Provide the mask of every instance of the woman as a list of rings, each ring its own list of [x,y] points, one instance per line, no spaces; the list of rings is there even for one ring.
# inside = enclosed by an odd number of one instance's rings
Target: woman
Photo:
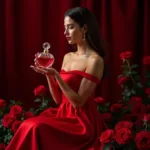
[[[77,51],[65,54],[60,74],[53,68],[43,68],[38,66],[35,59],[35,66],[30,66],[37,72],[43,74],[46,76],[51,94],[55,102],[60,104],[60,108],[51,108],[46,110],[38,116],[27,120],[23,122],[18,130],[6,150],[75,150],[92,150],[101,149],[101,145],[99,139],[100,135],[104,128],[103,120],[99,112],[97,111],[95,103],[93,102],[94,94],[95,90],[103,75],[103,70],[104,66],[103,57],[104,53],[102,48],[101,43],[98,25],[96,20],[93,14],[86,8],[76,7],[66,12],[64,16],[64,25],[65,29],[64,34],[67,39],[69,44],[76,45]]]

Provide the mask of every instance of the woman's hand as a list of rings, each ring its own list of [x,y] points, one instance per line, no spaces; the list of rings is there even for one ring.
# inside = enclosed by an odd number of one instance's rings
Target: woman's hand
[[[42,74],[49,76],[55,76],[59,74],[56,69],[52,68],[48,68],[36,66],[31,65],[30,67],[35,71]]]

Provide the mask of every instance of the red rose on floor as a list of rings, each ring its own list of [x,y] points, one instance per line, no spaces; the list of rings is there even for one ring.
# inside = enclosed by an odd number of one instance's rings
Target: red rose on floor
[[[104,104],[105,102],[104,98],[100,97],[98,97],[94,99],[94,103],[95,102],[98,104]]]
[[[5,115],[4,116],[2,122],[3,126],[7,128],[10,128],[12,124],[16,119],[16,116],[15,116],[11,114],[7,114]]]
[[[122,121],[118,122],[115,126],[115,130],[120,130],[121,128],[125,128],[132,129],[133,125],[133,123],[129,121]]]
[[[31,112],[29,111],[24,113],[24,118],[26,119],[36,116]]]
[[[13,105],[10,110],[10,114],[12,114],[16,116],[16,117],[20,117],[22,115],[23,109],[21,106],[17,105]]]
[[[146,65],[150,65],[150,56],[145,56],[143,59],[143,64]]]
[[[13,133],[15,133],[19,127],[22,122],[23,121],[15,120],[12,125],[12,129]]]
[[[146,108],[145,105],[140,103],[138,103],[134,104],[134,106],[132,108],[131,112],[133,116],[137,116],[141,114],[144,114],[146,112]]]
[[[107,130],[103,132],[102,133],[100,137],[100,142],[103,143],[108,143],[112,141],[114,137],[114,131],[110,129]]]
[[[149,95],[150,95],[150,88],[146,88],[145,91],[146,94]]]
[[[138,149],[143,150],[149,150],[150,148],[150,132],[146,131],[142,131],[136,134],[136,144]]]
[[[119,144],[128,144],[131,140],[132,138],[133,140],[131,130],[127,128],[123,128],[119,130],[116,130],[115,139]]]
[[[107,113],[102,114],[103,117],[105,122],[109,122],[108,123],[112,121],[112,117],[111,113],[105,112]]]
[[[146,123],[150,123],[150,114],[144,114],[143,121]]]
[[[121,107],[122,105],[118,103],[114,104],[112,104],[110,108],[111,112],[117,112],[121,111]]]
[[[124,84],[129,80],[129,77],[125,77],[127,76],[118,78],[118,83],[119,85]]]
[[[131,104],[132,105],[138,103],[142,103],[142,101],[141,97],[138,97],[134,96],[130,99],[129,104]]]
[[[37,96],[44,96],[46,94],[47,88],[46,88],[42,85],[39,86],[34,89],[34,95]]]
[[[6,101],[2,99],[0,99],[0,109],[1,109],[6,105]]]
[[[132,52],[130,51],[125,51],[127,52],[122,52],[120,55],[120,57],[122,60],[131,58],[132,56]]]
[[[0,143],[0,150],[5,150],[6,149],[6,145],[2,143]]]

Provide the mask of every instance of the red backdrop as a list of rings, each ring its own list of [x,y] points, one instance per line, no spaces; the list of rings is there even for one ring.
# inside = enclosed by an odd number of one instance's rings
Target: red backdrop
[[[105,79],[100,90],[100,94],[106,99],[111,102],[117,101],[120,97],[120,88],[117,84],[117,75],[121,72],[120,67],[121,62],[119,58],[120,52],[127,50],[133,51],[134,55],[132,61],[141,65],[142,63],[142,57],[146,55],[150,55],[150,40],[149,42],[150,34],[150,0],[139,1],[141,0],[64,0],[23,0],[19,1],[13,0],[0,0],[0,17],[1,21],[0,26],[0,97],[7,100],[14,99],[23,101],[26,106],[31,106],[35,98],[33,94],[33,89],[40,84],[47,84],[45,79],[43,76],[36,73],[28,67],[33,64],[34,54],[41,51],[42,51],[42,43],[46,41],[52,43],[51,51],[54,55],[56,59],[55,68],[59,70],[61,66],[63,55],[70,50],[63,34],[64,29],[63,22],[63,14],[69,9],[76,6],[83,6],[89,8],[96,16],[100,26],[102,35],[108,46],[108,51],[106,60],[106,64],[108,68],[108,74]],[[142,73],[142,66],[139,71]]]

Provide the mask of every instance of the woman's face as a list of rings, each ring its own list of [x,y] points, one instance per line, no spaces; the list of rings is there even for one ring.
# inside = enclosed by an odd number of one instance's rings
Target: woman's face
[[[65,35],[67,39],[69,44],[78,44],[82,42],[83,41],[84,29],[79,26],[80,25],[76,23],[73,19],[68,16],[67,15],[64,19],[64,29],[65,27],[64,35]]]

